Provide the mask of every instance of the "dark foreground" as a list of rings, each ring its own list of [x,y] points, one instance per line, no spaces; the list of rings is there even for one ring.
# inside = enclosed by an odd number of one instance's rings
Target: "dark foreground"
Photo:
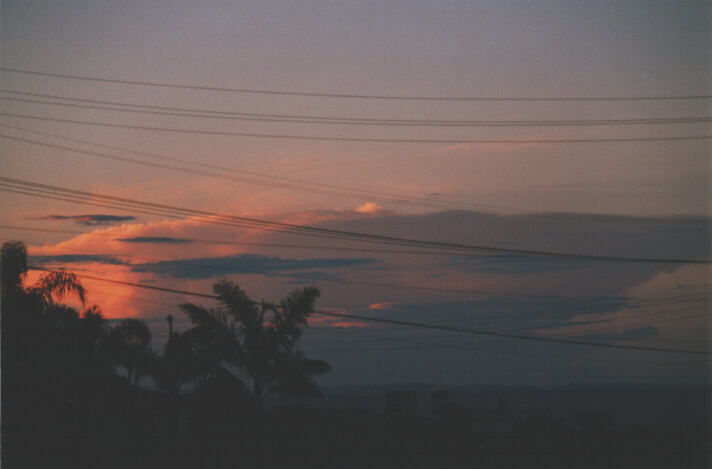
[[[251,467],[357,468],[370,467],[445,468],[710,468],[710,406],[671,409],[668,402],[660,402],[659,413],[628,424],[609,411],[581,411],[567,416],[552,416],[546,409],[508,409],[504,402],[476,409],[462,406],[445,391],[429,392],[426,412],[415,404],[414,392],[391,393],[384,397],[382,411],[317,409],[307,403],[276,404],[270,409],[258,413],[250,403],[236,398],[228,383],[214,383],[191,395],[178,397],[132,387],[119,377],[107,377],[79,390],[48,395],[40,388],[27,389],[14,408],[3,407],[3,468],[81,467],[134,468],[219,468]]]

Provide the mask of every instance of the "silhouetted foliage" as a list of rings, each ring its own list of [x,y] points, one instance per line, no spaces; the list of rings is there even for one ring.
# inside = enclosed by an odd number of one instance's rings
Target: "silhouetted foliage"
[[[84,289],[74,274],[66,272],[51,272],[44,275],[33,285],[24,286],[27,268],[27,250],[21,242],[5,243],[2,248],[2,370],[2,389],[3,407],[2,412],[3,462],[20,460],[24,444],[43,431],[50,435],[65,434],[69,421],[78,426],[86,414],[85,405],[97,379],[110,376],[111,371],[103,348],[109,329],[97,307],[90,307],[81,316],[74,308],[58,303],[54,300],[73,294],[84,302]]]
[[[131,318],[121,320],[114,328],[109,338],[109,347],[116,364],[124,367],[127,371],[129,383],[137,384],[142,375],[147,374],[151,370],[154,357],[151,348],[151,344],[152,334],[146,323],[138,319]]]
[[[27,270],[27,253],[26,248],[23,243],[16,241],[4,243],[0,252],[2,269],[0,270],[1,280],[1,287],[3,302],[5,299],[6,295],[10,295],[17,294],[21,288],[22,282]]]
[[[295,290],[281,301],[279,307],[254,302],[235,283],[223,280],[214,285],[213,289],[218,298],[218,308],[208,309],[188,303],[180,306],[190,319],[194,326],[187,334],[198,349],[204,372],[214,375],[217,369],[232,365],[247,379],[250,396],[257,409],[261,409],[265,397],[272,393],[294,396],[319,396],[319,391],[313,381],[313,376],[330,371],[330,365],[324,361],[308,359],[297,347],[303,328],[307,326],[307,319],[319,294],[318,288],[310,287]]]
[[[252,302],[236,284],[224,280],[213,287],[219,296],[218,307],[209,310],[190,304],[182,306],[194,325],[186,331],[175,332],[169,315],[169,338],[160,357],[151,352],[151,333],[145,323],[130,318],[112,325],[96,305],[80,311],[57,301],[70,294],[83,301],[84,290],[76,277],[66,272],[44,275],[34,285],[26,285],[27,253],[23,243],[13,242],[2,246],[2,342],[2,468],[179,468],[286,467],[304,468],[479,467],[518,468],[624,467],[629,468],[710,467],[712,424],[708,387],[692,391],[673,387],[647,399],[661,408],[637,422],[619,422],[620,414],[599,409],[591,402],[611,400],[599,388],[582,391],[508,391],[516,404],[507,408],[505,395],[484,405],[485,393],[471,396],[468,408],[452,399],[450,391],[461,401],[466,396],[460,388],[440,389],[423,396],[434,418],[419,415],[419,393],[411,390],[380,393],[380,410],[347,410],[338,395],[335,402],[291,400],[275,406],[275,400],[264,400],[271,393],[292,396],[311,396],[319,394],[312,377],[329,369],[328,363],[306,358],[297,345],[319,292],[312,287],[293,291],[277,307]],[[566,415],[548,412],[532,400],[548,394],[550,402],[577,400],[578,405]],[[148,371],[166,393],[132,386]],[[638,389],[619,399],[623,405],[642,400]],[[118,365],[128,368],[129,380],[116,375]],[[197,384],[189,394],[179,393],[185,383]],[[376,394],[359,392],[359,399],[371,400]],[[688,406],[676,409],[675,399]],[[561,405],[571,410],[569,401]]]
[[[173,317],[169,315],[167,319],[169,326],[169,337],[164,348],[163,355],[156,358],[151,374],[159,387],[173,395],[178,395],[182,386],[187,383],[198,381],[203,374],[200,365],[199,357],[195,350],[188,334],[173,332],[172,325]]]

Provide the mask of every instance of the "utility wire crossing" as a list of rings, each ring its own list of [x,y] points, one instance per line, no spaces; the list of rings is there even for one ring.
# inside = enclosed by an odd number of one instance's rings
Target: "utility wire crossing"
[[[22,92],[4,89],[0,89],[4,93],[22,96],[41,97],[72,102],[52,101],[0,96],[0,100],[6,101],[103,111],[136,113],[165,116],[278,123],[378,126],[419,127],[520,127],[587,126],[650,125],[704,123],[712,121],[712,117],[704,116],[664,117],[609,119],[569,119],[547,120],[454,120],[371,118],[259,113],[246,113],[192,108],[172,107],[128,103]]]
[[[611,96],[579,97],[575,96],[565,97],[534,97],[530,96],[500,97],[460,96],[420,96],[365,94],[313,92],[305,92],[286,90],[277,90],[250,88],[223,87],[134,80],[129,80],[37,71],[6,67],[0,67],[0,71],[19,74],[58,78],[85,81],[152,87],[235,93],[241,93],[286,96],[380,100],[431,101],[514,102],[544,102],[629,101],[689,100],[712,99],[712,95],[660,95],[638,96]]]
[[[593,223],[619,222],[624,220],[614,216],[578,216],[567,213],[469,203],[443,199],[439,197],[425,197],[375,190],[343,186],[262,173],[207,163],[197,160],[191,160],[123,148],[26,128],[7,124],[0,123],[1,127],[76,143],[90,145],[95,147],[127,153],[165,162],[161,166],[143,159],[138,159],[76,148],[25,138],[0,134],[0,138],[4,138],[38,146],[63,150],[94,157],[159,168],[176,172],[188,172],[192,175],[198,175],[251,184],[315,194],[331,197],[342,197],[361,201],[365,199],[384,204],[413,206],[423,208],[450,209],[454,210],[512,212],[532,215],[538,218]],[[202,168],[198,171],[182,167],[170,163],[177,163]],[[675,223],[674,221],[657,219],[656,223]],[[218,173],[204,171],[203,168],[218,171]],[[635,219],[643,223],[646,219]],[[224,172],[236,175],[222,174]]]
[[[550,295],[519,292],[472,289],[460,289],[441,287],[429,287],[421,285],[394,283],[396,282],[378,282],[360,281],[332,278],[319,278],[317,282],[325,282],[350,285],[358,285],[392,289],[392,288],[411,289],[421,291],[434,291],[446,293],[456,293],[472,295],[495,295],[505,297],[568,300],[573,298],[569,295]],[[224,271],[228,273],[254,275],[263,275],[269,277],[280,277],[307,280],[304,276],[285,274],[275,272],[252,269],[236,271],[225,265],[198,263],[190,259],[174,259],[169,262],[195,267],[199,269],[207,268]],[[652,307],[702,302],[709,304],[709,295],[690,295],[651,300],[637,301],[635,305],[629,304],[625,308],[634,309],[640,309],[644,307]],[[79,249],[63,248],[62,251],[82,255],[107,255],[115,257],[159,263],[166,260],[140,256],[85,249]],[[508,315],[506,319],[527,317],[528,313],[524,315]],[[41,246],[46,243],[25,241],[25,244]],[[26,228],[30,231],[49,231],[44,229]],[[52,232],[65,232],[65,230],[48,230]],[[131,266],[142,267],[137,262]],[[0,226],[4,230],[7,226]],[[575,311],[569,308],[568,311]]]
[[[671,348],[637,346],[596,342],[561,338],[539,336],[502,332],[480,329],[463,328],[409,321],[404,321],[341,313],[319,310],[315,310],[311,313],[334,317],[378,323],[434,330],[484,336],[498,337],[511,339],[555,343],[603,348],[609,348],[653,352],[672,353],[711,356],[712,352]],[[166,292],[218,300],[218,296],[214,295],[156,286],[110,279],[82,274],[76,277],[81,278]],[[34,266],[27,266],[31,269],[49,272],[61,272]],[[280,305],[264,304],[273,308],[280,308]]]
[[[518,144],[580,144],[613,143],[649,142],[664,141],[685,141],[708,140],[712,139],[711,135],[666,136],[654,137],[621,137],[599,138],[563,138],[508,139],[426,138],[389,138],[367,137],[345,137],[249,132],[241,132],[147,126],[80,120],[4,112],[0,112],[0,116],[64,123],[71,124],[156,132],[219,136],[246,137],[312,141],[328,141],[374,143],[408,143],[431,144],[481,144],[485,145]]]
[[[165,216],[173,218],[198,217],[201,221],[245,228],[280,232],[361,242],[458,251],[489,252],[586,260],[686,264],[712,264],[712,259],[671,259],[597,255],[511,248],[432,241],[401,237],[380,235],[279,222],[249,217],[238,216],[155,203],[88,192],[12,178],[0,177],[0,191],[13,192],[44,198],[56,198],[77,203],[117,208],[124,210]]]

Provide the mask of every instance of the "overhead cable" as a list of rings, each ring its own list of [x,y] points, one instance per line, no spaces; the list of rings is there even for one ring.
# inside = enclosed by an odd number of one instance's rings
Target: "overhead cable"
[[[146,210],[174,218],[195,216],[200,217],[209,223],[220,223],[233,224],[245,228],[275,231],[314,236],[320,236],[354,241],[415,247],[450,249],[458,251],[491,252],[548,257],[555,257],[588,260],[657,263],[694,264],[712,264],[711,259],[675,259],[617,256],[509,248],[435,241],[393,236],[381,235],[272,221],[268,220],[179,207],[77,190],[13,178],[0,177],[1,190],[24,191],[28,195],[34,195],[38,197],[53,196],[65,197],[69,201],[91,205],[98,202],[123,207],[128,210]]]
[[[678,135],[647,137],[615,137],[593,138],[543,138],[521,139],[478,139],[456,138],[393,138],[359,137],[321,136],[313,135],[223,131],[214,130],[175,128],[89,121],[5,112],[0,112],[0,116],[55,122],[70,124],[155,132],[219,136],[245,137],[310,141],[328,141],[374,143],[406,143],[429,144],[480,144],[484,145],[521,144],[583,144],[616,143],[651,142],[666,141],[695,141],[712,139],[712,135]]]
[[[135,80],[129,80],[60,73],[37,71],[6,67],[0,67],[0,71],[20,74],[86,81],[139,86],[221,92],[259,94],[267,95],[330,98],[385,100],[440,101],[454,101],[531,102],[536,101],[549,102],[622,101],[696,100],[705,99],[712,99],[712,95],[650,95],[628,96],[574,96],[552,97],[519,96],[505,97],[467,96],[421,96],[369,94],[310,92],[248,88],[224,87]]]
[[[0,89],[0,92],[34,96],[46,96],[53,99],[70,100],[76,102],[62,102],[0,96],[0,100],[25,103],[114,112],[125,112],[174,117],[201,118],[276,123],[285,123],[339,125],[418,127],[552,127],[573,126],[605,126],[638,125],[689,124],[711,122],[712,116],[694,116],[651,118],[600,119],[521,120],[452,120],[373,118],[297,115],[254,113],[245,113],[211,110],[134,104],[111,101],[84,99],[32,93],[25,93],[9,90]],[[81,102],[94,103],[92,104],[76,104]]]
[[[410,321],[405,321],[342,313],[320,310],[314,310],[310,313],[321,315],[362,321],[396,325],[466,334],[497,337],[520,340],[555,343],[572,345],[652,352],[675,353],[693,355],[712,355],[711,351],[704,351],[669,348],[638,346],[606,343],[540,336],[502,332],[480,329],[460,328]],[[219,296],[157,286],[121,281],[100,277],[78,274],[77,278],[82,278],[166,292],[219,300]],[[27,266],[33,270],[48,271],[54,270],[31,266]],[[276,308],[282,308],[278,305],[266,305]]]
[[[158,166],[143,159],[123,157],[105,153],[81,149],[25,138],[1,134],[0,137],[47,148],[52,148],[90,156],[133,164],[154,167],[176,172],[188,172],[192,175],[211,177],[243,183],[261,185],[274,188],[317,194],[325,196],[355,199],[361,201],[365,200],[392,205],[402,205],[425,208],[463,210],[472,211],[479,210],[521,213],[544,219],[556,219],[591,223],[614,222],[625,221],[619,216],[589,216],[575,215],[568,213],[509,207],[478,204],[442,199],[438,197],[423,197],[398,193],[364,189],[274,175],[208,163],[197,160],[191,160],[113,146],[7,124],[0,123],[1,127],[63,140],[131,154],[167,162]],[[238,174],[234,176],[205,171],[197,171],[168,163],[178,163],[223,172]],[[655,219],[656,223],[677,223],[673,220],[665,220]],[[642,222],[646,219],[635,218],[635,222]]]

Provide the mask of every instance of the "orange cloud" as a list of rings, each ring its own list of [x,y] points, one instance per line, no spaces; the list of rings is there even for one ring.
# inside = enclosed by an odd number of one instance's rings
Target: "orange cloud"
[[[141,315],[142,310],[134,300],[138,287],[128,285],[106,282],[90,278],[86,276],[109,279],[124,282],[136,283],[141,280],[135,275],[126,269],[126,266],[104,264],[93,262],[75,263],[65,269],[79,276],[79,281],[86,290],[85,305],[81,304],[79,300],[73,297],[69,297],[58,299],[60,303],[66,304],[79,310],[86,306],[94,304],[99,305],[107,317],[114,318],[135,317]],[[29,271],[24,285],[32,285],[47,272],[33,269]]]
[[[338,321],[331,324],[330,327],[343,328],[368,328],[373,327],[372,325],[364,322],[352,321]]]
[[[385,310],[390,308],[393,304],[394,303],[387,302],[383,302],[381,303],[375,303],[368,306],[369,311],[370,310]]]
[[[369,214],[374,214],[379,213],[383,211],[383,207],[371,202],[367,202],[357,207],[356,211],[360,213]]]
[[[309,318],[308,322],[310,326],[344,328],[365,328],[374,327],[374,324],[349,319],[330,316],[320,315],[317,314]],[[348,310],[331,310],[342,314],[348,314]]]
[[[204,223],[192,218],[178,220],[151,221],[146,223],[135,223],[94,230],[53,245],[47,245],[35,248],[31,252],[35,255],[85,254],[99,254],[119,256],[134,256],[140,263],[142,259],[158,260],[238,254],[246,249],[238,244],[227,244],[196,242],[189,242],[193,240],[210,239],[244,241],[253,241],[256,235],[240,228],[225,228]],[[149,242],[169,239],[184,240],[180,243],[169,243]],[[148,242],[127,242],[136,239]]]

